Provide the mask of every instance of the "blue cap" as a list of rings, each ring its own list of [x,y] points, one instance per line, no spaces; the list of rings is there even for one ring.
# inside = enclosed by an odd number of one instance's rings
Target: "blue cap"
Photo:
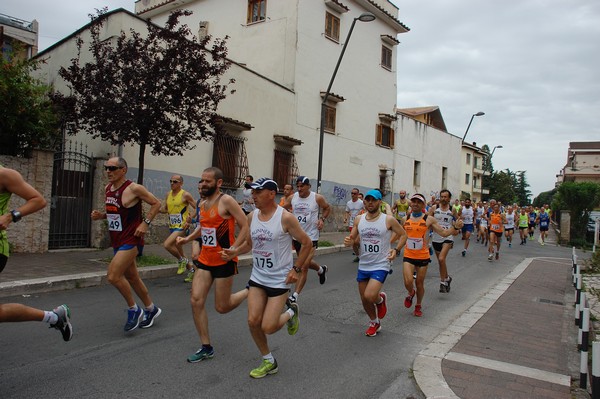
[[[277,183],[273,180],[269,178],[265,177],[262,177],[252,183],[250,187],[255,190],[261,190],[265,189],[274,191],[278,191],[278,187]]]
[[[365,199],[370,196],[374,198],[376,200],[380,200],[382,199],[382,195],[380,191],[375,189],[372,189],[365,194]]]

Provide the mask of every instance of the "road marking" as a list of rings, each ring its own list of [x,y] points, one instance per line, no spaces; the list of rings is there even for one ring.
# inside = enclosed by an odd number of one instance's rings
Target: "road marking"
[[[513,364],[484,358],[455,352],[449,352],[445,357],[445,359],[473,366],[480,367],[497,371],[534,379],[564,386],[570,386],[571,380],[570,376],[560,374],[523,366]]]

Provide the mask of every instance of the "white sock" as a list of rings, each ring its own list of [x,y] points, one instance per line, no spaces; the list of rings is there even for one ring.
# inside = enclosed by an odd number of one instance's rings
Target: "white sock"
[[[42,321],[51,324],[56,324],[58,320],[58,315],[52,311],[44,311],[44,317]]]
[[[271,352],[268,354],[261,357],[265,360],[267,360],[273,364],[275,360],[274,357]]]
[[[290,315],[290,320],[294,315],[295,313],[293,309],[291,308],[289,308],[285,311]]]
[[[137,304],[133,305],[135,306],[129,307],[129,309],[137,311],[138,310],[138,306]]]
[[[323,270],[322,266],[319,266],[318,274],[320,274],[318,275],[322,274]]]
[[[292,296],[296,301],[299,295],[297,292],[294,292],[292,295]]]
[[[379,317],[378,319],[377,317],[373,320],[369,320],[373,323],[380,323]]]
[[[150,311],[154,310],[155,305],[153,303],[147,307],[145,307],[145,310]]]
[[[379,302],[375,303],[377,304],[381,304],[383,302],[383,298],[380,294],[379,298]]]

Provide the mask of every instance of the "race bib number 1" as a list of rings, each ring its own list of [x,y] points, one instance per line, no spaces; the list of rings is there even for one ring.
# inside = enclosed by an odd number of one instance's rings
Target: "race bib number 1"
[[[118,214],[107,214],[108,228],[109,231],[118,231],[118,232],[122,231],[122,225],[121,216]]]
[[[423,248],[423,238],[408,238],[406,246],[410,249],[413,249],[418,250]]]

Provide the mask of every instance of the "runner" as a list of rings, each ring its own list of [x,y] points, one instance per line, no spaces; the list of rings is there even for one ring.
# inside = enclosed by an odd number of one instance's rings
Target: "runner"
[[[288,334],[295,335],[299,327],[299,309],[297,303],[287,302],[286,310],[282,313],[290,289],[290,285],[297,281],[307,263],[311,248],[311,240],[301,227],[297,219],[274,202],[278,188],[276,182],[268,178],[261,178],[252,184],[252,197],[257,209],[249,214],[250,234],[240,247],[232,247],[223,250],[222,258],[228,261],[252,248],[253,266],[249,282],[248,305],[248,324],[252,337],[262,356],[261,366],[250,371],[250,378],[261,378],[278,372],[278,365],[268,345],[267,336],[278,331],[287,324]],[[301,249],[298,253],[298,258],[294,264],[292,252],[292,238],[301,244]]]
[[[393,207],[392,212],[401,225],[403,225],[406,219],[408,211],[410,207],[410,203],[406,197],[406,190],[399,190],[399,199],[395,202]]]
[[[215,308],[218,313],[227,313],[239,306],[248,297],[248,290],[244,289],[232,294],[233,276],[238,273],[237,264],[237,256],[227,261],[223,260],[221,254],[224,248],[238,247],[246,240],[248,233],[248,223],[243,211],[234,198],[222,192],[221,187],[223,183],[223,173],[219,168],[209,167],[203,171],[200,183],[203,200],[200,205],[199,214],[199,225],[194,232],[185,237],[177,237],[177,241],[184,244],[200,236],[202,240],[202,245],[192,283],[191,300],[193,318],[202,346],[195,353],[188,356],[187,361],[191,363],[199,362],[214,357],[214,349],[211,343],[208,326],[208,316],[205,308],[207,297],[211,287],[214,282]],[[239,233],[236,239],[234,233],[236,222],[239,228]]]
[[[489,238],[488,223],[487,216],[489,207],[486,205],[484,205],[484,210],[482,214],[480,222],[479,233],[481,237],[481,241],[482,245],[487,246],[488,246]]]
[[[516,216],[514,212],[513,207],[509,205],[505,214],[504,215],[506,221],[504,225],[504,233],[508,243],[509,248],[512,247],[512,238],[514,233]]]
[[[195,217],[195,202],[191,194],[183,189],[183,178],[179,175],[173,175],[170,179],[170,185],[171,189],[167,195],[165,201],[159,212],[168,214],[168,222],[170,234],[164,242],[165,249],[178,260],[178,266],[177,274],[180,275],[193,268],[185,254],[182,245],[176,244],[176,238],[185,236],[190,225],[193,217]]]
[[[5,168],[0,164],[0,273],[5,268],[10,254],[6,230],[10,224],[19,222],[23,217],[39,211],[46,206],[47,202],[39,192],[24,180],[20,173],[13,169]],[[69,307],[64,304],[57,307],[50,312],[16,303],[0,304],[0,322],[14,322],[37,321],[48,323],[50,327],[60,331],[64,341],[71,341],[73,330],[70,321],[71,313]],[[26,201],[15,209],[8,212],[9,203],[12,193]]]
[[[448,273],[446,260],[450,249],[453,248],[454,241],[452,235],[456,234],[453,230],[451,235],[447,235],[443,236],[434,232],[431,240],[433,249],[439,264],[440,282],[439,293],[446,293],[450,292],[450,286],[452,279]],[[451,229],[457,217],[456,212],[450,207],[451,195],[450,190],[444,189],[440,191],[440,201],[439,205],[431,207],[427,215],[435,217],[439,226],[445,230]]]
[[[431,261],[428,248],[428,235],[427,233],[430,228],[440,235],[446,237],[452,234],[456,234],[462,227],[463,223],[460,219],[453,225],[451,229],[443,229],[438,223],[436,217],[429,217],[423,214],[425,207],[425,197],[421,194],[414,194],[410,197],[411,205],[411,213],[404,226],[408,238],[406,244],[404,251],[403,266],[403,272],[404,284],[408,294],[404,302],[405,308],[411,308],[415,294],[417,295],[417,301],[414,312],[415,317],[422,317],[422,301],[425,293],[424,284],[428,265]],[[415,290],[413,274],[415,267],[417,271],[416,288]]]
[[[146,328],[152,327],[156,318],[162,313],[160,308],[154,304],[144,283],[141,279],[137,270],[136,257],[143,248],[145,236],[153,219],[160,210],[161,202],[142,185],[134,183],[126,178],[128,167],[126,160],[120,157],[113,157],[105,162],[104,168],[107,173],[109,183],[105,189],[105,213],[94,209],[91,214],[92,220],[102,220],[107,219],[110,237],[114,252],[114,256],[108,267],[107,276],[108,281],[116,288],[126,301],[128,308],[128,314],[127,321],[124,327],[125,332],[134,331],[137,327]],[[144,304],[144,311],[137,305],[132,293],[132,288]],[[142,214],[142,201],[150,205],[150,209],[143,218]]]
[[[253,175],[246,175],[245,180],[244,187],[242,191],[243,198],[241,203],[240,201],[239,204],[246,215],[255,209],[255,207],[252,198],[252,194],[251,185],[253,181]]]
[[[284,206],[286,202],[287,201],[291,201],[291,197],[292,197],[294,193],[293,186],[290,184],[285,184],[284,187],[283,191],[283,195],[280,200],[279,206],[285,207]]]
[[[344,224],[348,225],[348,231],[351,232],[353,227],[354,221],[357,215],[361,213],[364,209],[364,202],[360,199],[358,197],[359,192],[358,188],[353,188],[351,191],[351,199],[347,202],[345,210]],[[353,254],[355,257],[352,262],[358,262],[360,250],[358,246],[353,246]]]
[[[315,251],[318,246],[319,233],[323,226],[325,221],[330,214],[331,208],[323,196],[311,191],[310,180],[305,176],[299,176],[296,180],[297,191],[292,197],[290,201],[285,203],[285,208],[292,211],[298,220],[302,228],[307,234],[312,242],[312,249],[309,255],[309,268],[318,271],[320,285],[326,282],[327,265],[319,266],[313,259]],[[308,270],[304,270],[296,283],[295,289],[293,293],[289,298],[291,302],[296,302],[306,282]],[[301,249],[301,243],[294,241],[293,244],[297,254]],[[319,210],[323,210],[320,218],[319,216]]]
[[[489,234],[488,261],[492,261],[494,256],[494,245],[496,248],[495,255],[495,259],[498,260],[500,255],[500,249],[501,241],[503,230],[503,226],[506,222],[505,214],[501,213],[499,204],[494,202],[492,208],[492,212],[488,215]]]
[[[465,258],[470,242],[470,237],[474,230],[474,226],[473,224],[475,212],[472,206],[471,199],[467,198],[464,205],[459,213],[459,217],[463,220],[462,235],[464,242],[464,247],[461,254]]]
[[[541,210],[536,220],[536,223],[539,224],[540,232],[540,242],[542,246],[545,245],[545,240],[547,236],[547,233],[549,229],[550,221],[550,215],[546,212]]]
[[[529,221],[529,217],[527,213],[527,209],[525,206],[521,207],[520,212],[518,218],[518,225],[521,242],[520,245],[526,245],[527,239],[527,234],[529,226],[528,227]]]
[[[529,216],[529,239],[532,240],[534,239],[534,234],[537,221],[537,214],[534,209],[532,205],[530,205],[528,214]]]
[[[344,239],[344,244],[351,247],[359,237],[360,241],[361,257],[359,262],[357,278],[360,297],[364,309],[370,319],[369,326],[365,333],[369,337],[375,336],[381,329],[381,321],[387,313],[387,298],[385,292],[381,291],[384,283],[391,269],[391,264],[406,242],[406,232],[394,217],[382,213],[380,208],[382,199],[381,194],[378,190],[369,190],[365,196],[365,201],[367,213],[356,217],[351,234]],[[391,248],[390,241],[392,232],[400,238],[395,249]]]

